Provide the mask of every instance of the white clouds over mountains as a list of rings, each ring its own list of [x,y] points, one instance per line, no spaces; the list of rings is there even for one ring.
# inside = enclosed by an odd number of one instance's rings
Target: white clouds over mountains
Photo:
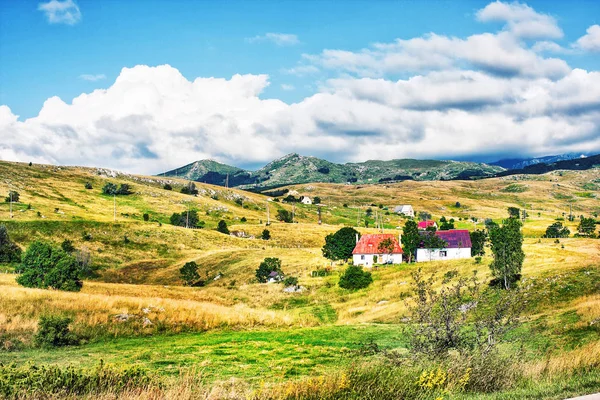
[[[553,39],[561,32],[553,18],[539,14],[527,6],[495,2],[480,11],[476,17],[483,21],[497,20],[505,23],[500,32],[457,38],[429,34],[422,37],[377,44],[361,51],[325,50],[317,55],[306,55],[300,65],[316,73],[324,67],[338,78],[323,80],[319,92],[295,104],[259,97],[270,83],[267,75],[235,75],[230,79],[200,78],[190,81],[170,66],[124,68],[111,87],[78,96],[69,105],[56,97],[47,100],[37,117],[21,121],[5,106],[0,106],[0,158],[25,161],[104,166],[135,172],[156,173],[197,159],[209,157],[236,164],[264,163],[291,151],[324,157],[336,161],[402,158],[449,158],[490,157],[600,151],[600,72],[572,68],[561,58],[545,58],[540,54],[553,48],[533,50],[524,38]],[[409,76],[399,80],[389,80],[389,74]],[[583,41],[582,48],[593,48],[591,39]],[[594,36],[596,31],[590,28],[587,35]]]

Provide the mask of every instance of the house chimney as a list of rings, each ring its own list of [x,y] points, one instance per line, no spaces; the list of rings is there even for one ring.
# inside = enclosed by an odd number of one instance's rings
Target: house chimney
[[[357,232],[356,237],[356,244],[358,244],[359,240],[359,235]]]

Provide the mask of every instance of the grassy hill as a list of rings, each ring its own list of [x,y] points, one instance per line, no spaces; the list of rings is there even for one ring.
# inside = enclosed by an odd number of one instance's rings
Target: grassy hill
[[[577,223],[564,218],[571,207],[575,216],[600,214],[600,170],[558,171],[540,175],[520,175],[473,181],[406,181],[398,183],[349,185],[329,183],[294,184],[285,188],[322,199],[322,225],[317,225],[317,206],[268,201],[262,194],[198,183],[198,197],[179,193],[188,180],[130,175],[99,168],[61,167],[0,162],[0,196],[13,189],[21,194],[11,219],[8,203],[0,203],[0,223],[7,226],[12,239],[24,249],[36,238],[59,244],[67,238],[78,248],[88,248],[97,277],[86,280],[80,294],[17,287],[11,265],[0,265],[0,305],[0,359],[5,363],[95,366],[101,359],[113,365],[137,365],[153,372],[155,378],[179,398],[192,398],[213,391],[213,398],[250,398],[261,385],[287,385],[321,375],[326,382],[355,361],[367,341],[374,340],[380,348],[405,350],[409,339],[404,332],[407,300],[412,296],[411,274],[417,266],[404,264],[373,270],[374,283],[366,289],[351,292],[336,285],[345,266],[335,264],[330,276],[313,277],[310,272],[331,265],[320,255],[325,236],[345,225],[360,225],[362,233],[373,232],[373,220],[365,216],[368,208],[383,215],[386,232],[397,233],[406,220],[390,212],[397,204],[412,204],[416,211],[428,211],[434,218],[455,217],[459,228],[480,229],[485,218],[501,221],[510,205],[527,209],[529,216],[524,223],[524,276],[541,296],[528,306],[526,321],[519,332],[527,356],[522,366],[530,378],[521,385],[499,393],[498,398],[558,398],[600,390],[600,376],[594,375],[594,366],[600,365],[600,346],[596,347],[600,314],[600,239],[573,238],[556,240],[541,238],[546,227],[560,218],[574,233]],[[75,332],[85,339],[85,344],[62,350],[35,349],[31,344],[40,315],[73,315]],[[265,257],[279,257],[285,273],[297,277],[305,290],[294,294],[284,293],[280,284],[257,284],[253,273]],[[484,280],[489,280],[489,250],[480,264],[473,259],[419,264],[426,274],[434,272],[440,277],[453,269],[466,278],[475,269]],[[203,229],[188,229],[169,225],[170,214],[195,208],[207,226]],[[205,287],[183,287],[178,268],[191,260],[198,262]],[[101,193],[105,182],[130,184],[134,194],[114,198]],[[234,230],[241,230],[256,238],[237,238],[214,231],[221,218]],[[287,224],[273,220],[278,209],[294,210],[297,223]],[[265,227],[267,203],[270,208],[272,241],[257,239]],[[199,383],[189,383],[186,374],[203,370]],[[463,393],[464,398],[497,398],[482,393]],[[115,316],[123,313],[133,316],[130,322],[120,322]],[[369,363],[378,359],[359,356]],[[163,189],[168,182],[174,190]]]
[[[179,176],[192,180],[224,186],[228,178],[229,185],[253,190],[271,188],[292,184],[316,182],[333,183],[375,183],[410,180],[424,181],[429,180],[469,179],[490,176],[504,170],[502,167],[470,162],[464,162],[408,159],[384,161],[373,160],[359,163],[338,164],[314,157],[307,157],[292,153],[274,161],[256,171],[246,171],[209,160],[198,161],[178,169],[160,174],[162,176]]]

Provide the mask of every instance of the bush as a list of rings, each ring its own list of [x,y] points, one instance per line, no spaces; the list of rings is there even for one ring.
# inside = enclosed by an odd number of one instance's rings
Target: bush
[[[293,217],[292,213],[287,210],[283,209],[281,209],[277,211],[277,219],[280,221],[287,223],[292,223],[293,221]]]
[[[283,280],[283,283],[286,287],[291,286],[297,286],[298,284],[298,279],[297,277],[289,276]]]
[[[180,270],[180,276],[187,286],[192,286],[195,282],[199,280],[200,276],[198,272],[198,267],[196,262],[192,261],[186,263]]]
[[[20,247],[10,240],[8,232],[6,226],[0,224],[0,263],[6,263],[21,262],[21,255],[22,251]]]
[[[183,194],[196,195],[198,194],[198,191],[195,184],[193,182],[189,182],[188,184],[181,189],[181,193]]]
[[[172,186],[171,185],[167,183],[168,184],[164,184],[163,188],[164,190],[168,190],[170,191],[172,190]]]
[[[75,248],[71,241],[69,239],[65,239],[61,244],[61,249],[67,253],[73,253],[75,250]]]
[[[53,248],[50,244],[38,241],[34,241],[29,247],[23,256],[23,260],[19,268],[21,275],[16,279],[18,284],[26,287],[47,289],[48,288],[69,291],[79,291],[83,285],[79,278],[78,267],[75,258],[59,249]]]
[[[352,256],[352,252],[356,244],[356,240],[357,236],[360,237],[360,233],[353,228],[349,227],[344,227],[332,234],[327,235],[325,239],[325,244],[322,249],[322,253],[324,257],[332,261],[345,260]]]
[[[91,183],[90,182],[86,182],[85,185],[85,189],[89,190],[93,189],[93,187]]]
[[[247,222],[247,218],[246,217],[242,217],[240,220],[240,222],[244,223]]]
[[[271,238],[270,231],[268,229],[264,229],[261,235],[261,238],[264,240],[270,240]]]
[[[108,182],[103,186],[102,190],[103,194],[110,195],[127,195],[132,194],[129,184],[121,184],[119,188],[117,185],[110,182]]]
[[[144,213],[143,216],[143,220],[147,222],[148,220],[149,222],[149,215],[148,213]]]
[[[373,282],[372,276],[370,272],[363,271],[362,267],[358,266],[349,266],[341,277],[340,276],[339,285],[340,287],[346,289],[355,290],[365,288],[369,286]]]
[[[170,222],[172,225],[193,228],[204,228],[205,222],[199,220],[198,213],[196,210],[189,210],[189,212],[173,213],[170,218]]]
[[[543,236],[543,237],[548,238],[565,238],[569,237],[570,233],[570,230],[565,226],[563,226],[561,222],[556,222],[547,227],[546,232]]]
[[[38,330],[34,338],[34,342],[36,346],[46,348],[67,346],[70,345],[78,344],[79,341],[76,335],[70,331],[69,326],[73,321],[72,317],[50,316],[42,316],[38,323]]]
[[[20,199],[20,195],[18,192],[14,191],[9,191],[9,193],[5,199],[5,202],[10,203],[8,202],[18,203]]]
[[[229,235],[230,232],[227,226],[227,224],[224,220],[220,220],[218,223],[217,227],[217,231],[221,233]]]

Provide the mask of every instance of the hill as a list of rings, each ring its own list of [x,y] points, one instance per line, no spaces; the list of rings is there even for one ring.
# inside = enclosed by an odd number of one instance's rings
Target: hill
[[[541,162],[528,165],[520,169],[513,169],[497,173],[495,176],[502,176],[526,174],[544,174],[552,171],[565,170],[577,170],[575,171],[587,170],[596,168],[600,168],[600,155],[594,155],[594,156],[579,158],[558,161],[545,163]]]
[[[569,160],[587,157],[589,154],[573,153],[569,153],[557,155],[547,156],[531,158],[523,158],[505,159],[494,162],[488,163],[491,165],[499,166],[504,168],[508,170],[517,170],[522,169],[528,166],[542,163],[547,164],[554,163],[560,161]]]
[[[273,161],[257,171],[248,171],[209,160],[198,161],[159,175],[164,176],[184,177],[191,180],[225,186],[227,179],[229,186],[255,190],[260,189],[272,188],[291,184],[315,182],[340,183],[374,183],[413,180],[421,181],[429,180],[471,179],[491,176],[504,168],[480,163],[430,160],[417,160],[407,159],[384,161],[372,160],[360,163],[338,164],[314,157],[303,156],[293,153]]]

